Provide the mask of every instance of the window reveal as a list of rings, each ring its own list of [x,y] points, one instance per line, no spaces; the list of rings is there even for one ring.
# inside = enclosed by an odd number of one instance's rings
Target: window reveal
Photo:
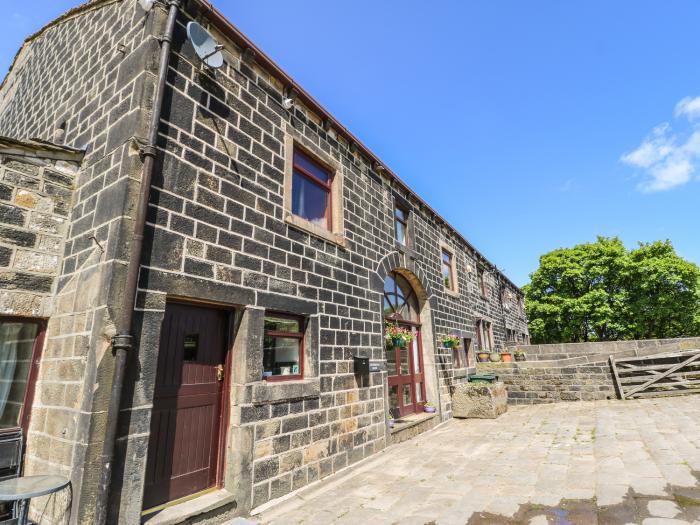
[[[398,242],[404,246],[408,246],[408,212],[399,207],[395,207],[394,217],[395,223],[395,237]]]
[[[303,323],[300,318],[281,314],[269,313],[264,320],[263,367],[263,377],[268,380],[282,380],[299,379],[303,377],[303,353],[304,349],[303,340]]]
[[[305,155],[298,151],[294,151],[293,177],[292,184],[292,213],[318,226],[332,230],[331,203],[332,178],[328,172]]]
[[[442,277],[444,286],[448,289],[453,291],[456,289],[455,286],[453,262],[453,255],[448,251],[443,249],[441,254],[442,270]]]

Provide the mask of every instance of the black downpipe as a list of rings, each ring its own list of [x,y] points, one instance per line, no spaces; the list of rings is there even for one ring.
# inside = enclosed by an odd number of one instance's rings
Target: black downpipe
[[[95,508],[95,525],[105,525],[107,518],[111,480],[118,421],[125,371],[128,355],[132,349],[132,329],[133,315],[143,243],[146,216],[155,161],[157,139],[162,109],[173,34],[181,0],[168,0],[169,11],[165,32],[160,39],[161,43],[159,70],[147,145],[141,150],[144,160],[141,185],[134,217],[133,231],[130,243],[130,255],[122,305],[117,322],[117,333],[112,340],[112,346],[115,357],[112,386],[109,401],[101,462],[101,469]]]

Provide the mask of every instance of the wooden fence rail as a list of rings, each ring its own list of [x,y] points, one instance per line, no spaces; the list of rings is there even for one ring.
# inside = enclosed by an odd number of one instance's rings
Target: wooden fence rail
[[[614,380],[621,399],[627,399],[682,395],[694,393],[700,393],[700,350],[689,350],[691,351],[675,352],[647,356],[616,359],[613,355],[609,358]]]

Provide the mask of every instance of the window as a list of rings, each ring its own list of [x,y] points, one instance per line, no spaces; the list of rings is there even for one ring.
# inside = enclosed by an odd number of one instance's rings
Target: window
[[[396,241],[405,246],[408,246],[409,241],[408,234],[408,212],[401,208],[397,206],[394,212],[395,234]]]
[[[476,366],[475,358],[472,346],[472,338],[464,338],[463,340],[464,354],[466,358],[466,365],[468,368],[472,368]]]
[[[315,225],[330,230],[332,229],[331,200],[331,177],[328,171],[313,161],[306,155],[295,149],[293,167],[292,196],[292,213],[306,220]]]
[[[464,368],[467,366],[463,348],[460,346],[452,349],[453,353],[453,364],[454,368]]]
[[[478,286],[482,297],[487,298],[488,294],[488,290],[486,282],[485,272],[483,268],[478,268],[477,273]]]
[[[13,318],[0,318],[0,429],[21,428],[26,432],[28,426],[38,362],[43,340],[43,322],[36,320],[29,320]]]
[[[269,313],[265,316],[264,325],[263,360],[263,377],[268,380],[282,380],[301,379],[303,375],[303,349],[304,328],[302,319],[284,314]]]
[[[454,259],[452,253],[443,248],[441,255],[442,277],[443,283],[446,288],[452,291],[456,291],[456,283],[454,275]]]
[[[493,337],[491,323],[482,319],[477,322],[477,335],[479,347],[480,351],[487,352],[491,352],[493,349]]]

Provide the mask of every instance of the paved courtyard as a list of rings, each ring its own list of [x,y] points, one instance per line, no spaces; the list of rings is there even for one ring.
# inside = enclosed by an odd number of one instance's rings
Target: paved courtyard
[[[305,490],[254,518],[266,524],[413,524],[424,525],[459,524],[617,524],[636,523],[644,525],[700,523],[700,396],[630,401],[608,401],[513,407],[498,420],[453,420],[410,441],[394,446],[373,458]]]

